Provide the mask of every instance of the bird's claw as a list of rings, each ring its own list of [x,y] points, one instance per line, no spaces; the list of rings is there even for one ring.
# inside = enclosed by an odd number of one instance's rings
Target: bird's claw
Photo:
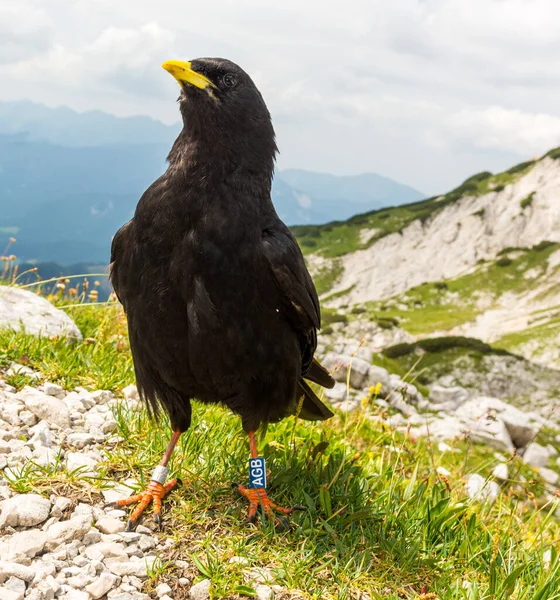
[[[306,507],[296,506],[290,508],[286,508],[279,506],[269,499],[265,488],[247,488],[241,484],[234,483],[232,485],[242,497],[244,497],[249,503],[248,523],[255,523],[257,518],[257,510],[261,506],[265,516],[272,518],[278,531],[287,531],[291,530],[291,525],[285,516],[277,518],[274,513],[276,511],[282,513],[287,516],[291,515],[296,511],[305,511]]]
[[[152,480],[145,491],[139,494],[109,504],[109,506],[122,507],[137,503],[138,504],[130,516],[127,525],[127,531],[131,532],[135,530],[141,516],[149,505],[153,502],[153,507],[154,519],[158,527],[162,528],[161,508],[163,499],[173,490],[182,484],[181,480],[177,479],[173,479],[163,485],[157,482]]]

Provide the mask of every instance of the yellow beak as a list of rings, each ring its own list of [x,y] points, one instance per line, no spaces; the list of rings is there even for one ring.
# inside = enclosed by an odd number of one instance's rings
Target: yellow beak
[[[187,83],[200,89],[204,89],[210,87],[214,88],[215,86],[208,78],[192,69],[191,62],[178,61],[174,60],[163,62],[162,67],[172,75],[180,84]]]

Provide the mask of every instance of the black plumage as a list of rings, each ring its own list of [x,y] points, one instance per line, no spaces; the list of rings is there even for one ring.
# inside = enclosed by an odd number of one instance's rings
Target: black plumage
[[[317,343],[316,332],[320,325],[319,299],[297,243],[273,207],[270,193],[276,149],[274,130],[265,102],[247,73],[228,60],[204,58],[187,63],[170,62],[164,65],[182,85],[179,103],[184,125],[168,156],[168,170],[143,193],[133,217],[114,236],[111,253],[111,282],[127,314],[130,341],[139,392],[154,415],[163,408],[169,415],[174,430],[185,431],[191,423],[191,399],[224,405],[240,416],[246,433],[295,413],[299,405],[301,417],[313,421],[333,416],[303,379],[332,388],[334,380],[313,358]]]

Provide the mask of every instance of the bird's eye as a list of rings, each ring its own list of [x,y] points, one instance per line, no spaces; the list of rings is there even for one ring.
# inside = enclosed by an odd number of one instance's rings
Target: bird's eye
[[[226,87],[233,88],[237,83],[237,79],[235,75],[230,73],[226,73],[223,78],[223,82]]]

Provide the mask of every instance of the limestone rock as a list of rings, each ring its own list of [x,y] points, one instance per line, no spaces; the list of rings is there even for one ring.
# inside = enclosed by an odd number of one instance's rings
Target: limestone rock
[[[469,399],[469,394],[467,390],[459,386],[451,387],[445,387],[438,385],[433,385],[430,389],[430,394],[429,398],[432,403],[446,406],[452,409],[460,406]]]
[[[54,424],[62,428],[66,428],[70,426],[70,414],[65,402],[53,396],[48,395],[32,387],[26,386],[15,396],[23,401],[26,407],[41,420],[45,420],[49,424]]]
[[[472,399],[461,406],[456,413],[458,417],[474,421],[484,421],[501,420],[505,425],[509,435],[515,447],[520,448],[524,447],[533,439],[536,434],[536,429],[530,418],[526,414],[509,404],[499,399],[481,396]]]
[[[208,600],[210,597],[210,593],[211,581],[208,579],[206,579],[192,586],[189,592],[191,600]]]
[[[523,455],[523,461],[528,464],[534,467],[545,467],[550,457],[550,454],[547,448],[533,441],[526,449]]]
[[[90,595],[93,600],[96,600],[100,598],[119,583],[119,577],[111,573],[104,571],[99,576],[94,582],[85,587],[85,591]]]
[[[0,328],[10,328],[18,331],[23,330],[31,335],[50,337],[61,336],[82,339],[81,333],[71,318],[63,311],[54,307],[48,300],[30,291],[15,287],[2,286],[0,293]]]
[[[20,526],[31,527],[39,524],[43,522],[48,518],[51,506],[51,502],[47,499],[37,494],[21,494],[0,502],[0,529],[9,526],[16,527]]]
[[[495,482],[486,480],[480,474],[472,474],[467,477],[466,490],[469,498],[482,501],[487,500],[495,500],[499,494],[500,490],[499,486]]]

